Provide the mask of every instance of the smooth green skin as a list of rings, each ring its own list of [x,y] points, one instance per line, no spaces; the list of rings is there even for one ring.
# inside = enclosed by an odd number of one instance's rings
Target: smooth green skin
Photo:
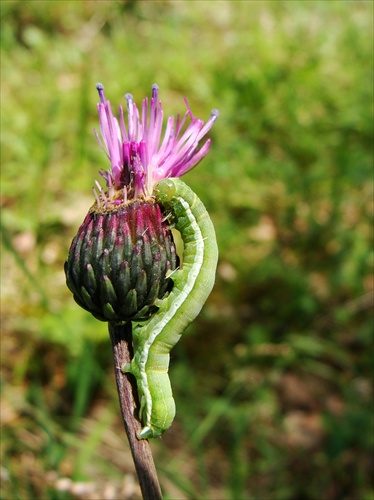
[[[184,244],[183,261],[182,267],[171,275],[174,285],[171,293],[160,301],[158,311],[146,322],[134,324],[133,332],[134,356],[130,364],[123,367],[123,371],[132,373],[136,378],[141,407],[140,418],[144,426],[138,434],[138,438],[142,439],[160,436],[171,424],[175,415],[175,405],[168,373],[170,357],[169,352],[178,341],[186,328],[199,314],[214,285],[218,256],[218,249],[213,225],[203,204],[192,190],[181,179],[164,179],[156,184],[153,193],[157,201],[171,214],[174,227],[180,232]]]

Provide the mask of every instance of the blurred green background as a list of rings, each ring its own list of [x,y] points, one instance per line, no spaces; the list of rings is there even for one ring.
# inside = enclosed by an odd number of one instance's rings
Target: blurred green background
[[[220,260],[215,288],[204,310],[172,352],[170,375],[177,407],[176,421],[162,439],[151,441],[165,499],[366,500],[373,499],[372,356],[373,251],[372,244],[373,186],[372,180],[373,88],[373,3],[369,1],[127,1],[1,1],[2,285],[2,444],[1,499],[137,499],[140,494],[119,412],[107,326],[77,307],[66,287],[63,266],[73,236],[93,201],[91,189],[100,169],[110,166],[94,138],[93,128],[98,126],[95,83],[101,80],[114,109],[124,103],[123,94],[130,91],[139,105],[157,81],[166,115],[184,112],[183,96],[187,97],[195,115],[207,120],[213,107],[220,109],[220,117],[212,129],[212,151],[202,163],[184,178],[206,205],[215,224],[220,250]]]

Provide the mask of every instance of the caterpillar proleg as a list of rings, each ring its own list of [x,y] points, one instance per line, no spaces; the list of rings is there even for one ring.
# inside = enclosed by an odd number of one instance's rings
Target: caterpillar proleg
[[[170,357],[169,352],[178,341],[186,328],[198,315],[214,285],[218,256],[218,249],[213,225],[203,204],[192,190],[178,178],[169,178],[156,183],[153,193],[157,201],[166,211],[171,213],[174,226],[180,233],[184,244],[182,267],[171,275],[174,285],[169,295],[159,301],[159,310],[147,321],[133,324],[134,356],[130,364],[123,367],[123,371],[132,373],[136,378],[140,402],[140,416],[143,426],[137,437],[142,439],[160,436],[171,424],[175,415],[175,406],[168,371]]]

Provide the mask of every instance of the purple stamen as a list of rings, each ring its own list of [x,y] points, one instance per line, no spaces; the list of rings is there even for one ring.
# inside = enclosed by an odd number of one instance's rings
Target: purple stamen
[[[105,103],[106,99],[105,98],[104,91],[104,87],[102,83],[98,82],[96,85],[96,88],[99,94],[100,100],[103,103]]]

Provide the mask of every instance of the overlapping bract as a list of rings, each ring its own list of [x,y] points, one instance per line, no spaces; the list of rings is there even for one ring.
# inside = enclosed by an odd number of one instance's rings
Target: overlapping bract
[[[67,284],[78,304],[102,321],[112,321],[116,322],[147,319],[155,308],[158,299],[163,297],[165,293],[173,285],[167,275],[177,267],[176,251],[170,230],[162,222],[162,214],[158,204],[147,202],[135,202],[111,212],[102,214],[90,211],[87,215],[72,243],[65,269]]]

